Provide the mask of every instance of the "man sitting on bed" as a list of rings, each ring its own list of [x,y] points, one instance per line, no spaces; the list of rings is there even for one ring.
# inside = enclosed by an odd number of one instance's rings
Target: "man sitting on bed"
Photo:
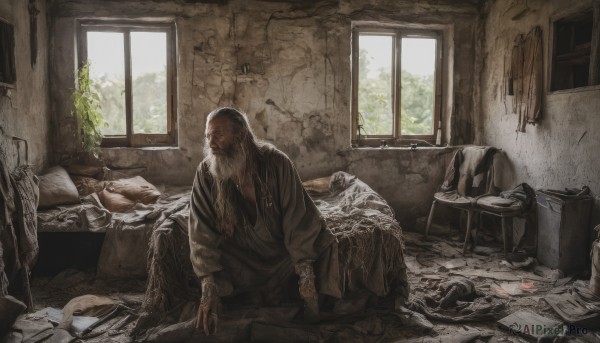
[[[318,311],[317,293],[340,298],[341,292],[336,239],[327,229],[319,211],[306,192],[292,163],[285,154],[270,144],[257,140],[250,127],[246,115],[235,109],[226,107],[216,109],[208,115],[204,150],[205,158],[197,168],[191,198],[189,232],[189,239],[193,269],[201,284],[202,292],[195,323],[197,329],[202,328],[206,334],[216,331],[217,313],[220,297],[244,294],[246,298],[257,298],[263,303],[275,305],[286,297],[293,297],[288,286],[297,282],[292,289],[305,301],[305,315],[316,315]]]

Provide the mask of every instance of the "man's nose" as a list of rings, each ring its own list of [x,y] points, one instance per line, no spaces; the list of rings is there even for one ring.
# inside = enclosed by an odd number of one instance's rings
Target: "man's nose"
[[[214,148],[217,147],[216,140],[212,136],[208,138],[208,144],[210,148]]]

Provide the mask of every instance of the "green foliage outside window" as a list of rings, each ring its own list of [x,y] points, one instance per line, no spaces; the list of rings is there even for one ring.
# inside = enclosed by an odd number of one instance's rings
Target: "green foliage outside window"
[[[167,107],[166,84],[166,68],[163,72],[146,73],[137,77],[132,81],[133,89],[132,99],[133,101],[133,133],[143,133],[162,134],[167,133]],[[102,132],[106,135],[126,135],[125,85],[122,77],[120,78],[110,77],[105,74],[97,79],[97,90],[100,96],[102,106],[108,125]]]
[[[72,95],[73,105],[73,109],[72,113],[76,116],[81,132],[82,145],[85,151],[97,157],[100,151],[100,146],[102,139],[101,127],[107,125],[101,112],[100,99],[99,95],[94,90],[94,83],[89,76],[89,64],[87,63],[77,71],[77,86]]]
[[[377,78],[368,78],[369,64],[366,50],[361,49],[359,53],[359,85],[358,96],[360,135],[393,135],[393,113],[392,80],[391,71],[381,68],[377,74]],[[432,75],[425,76],[412,74],[402,69],[401,92],[402,96],[401,107],[401,121],[402,135],[433,135],[433,107],[434,79]]]

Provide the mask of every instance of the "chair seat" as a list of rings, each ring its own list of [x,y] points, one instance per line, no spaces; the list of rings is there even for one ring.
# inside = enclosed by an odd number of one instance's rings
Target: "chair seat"
[[[444,204],[453,206],[458,207],[462,207],[466,208],[471,206],[473,202],[473,197],[467,197],[459,195],[456,191],[449,191],[447,192],[438,192],[434,194],[434,199],[439,202]]]
[[[512,199],[508,199],[496,196],[484,196],[477,199],[476,202],[477,207],[481,209],[496,213],[507,215],[510,214],[519,214],[522,210],[522,206],[519,200]]]

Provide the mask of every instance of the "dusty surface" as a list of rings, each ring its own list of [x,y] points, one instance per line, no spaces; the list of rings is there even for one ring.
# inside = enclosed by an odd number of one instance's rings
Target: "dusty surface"
[[[457,231],[435,225],[428,240],[424,240],[422,235],[405,231],[405,253],[411,290],[411,301],[435,294],[438,287],[444,282],[458,276],[467,276],[483,296],[506,305],[506,314],[526,309],[548,318],[559,318],[542,298],[551,290],[574,285],[587,286],[587,281],[574,278],[561,278],[557,270],[550,270],[533,262],[519,268],[518,262],[509,263],[504,258],[500,244],[492,237],[480,232],[480,241],[475,251],[461,256],[463,238]],[[220,335],[212,337],[212,341],[226,341],[268,338],[276,342],[282,337],[309,337],[332,341],[383,342],[455,342],[464,341],[491,342],[527,342],[525,340],[497,327],[495,320],[473,321],[453,324],[432,320],[433,330],[429,331],[404,317],[383,312],[381,306],[356,316],[316,325],[308,325],[293,319],[299,311],[294,306],[289,305],[277,308],[229,307],[222,316]],[[37,308],[49,306],[60,308],[73,297],[84,294],[106,294],[125,303],[130,307],[137,308],[143,299],[144,281],[108,282],[94,279],[92,273],[71,273],[67,272],[53,279],[35,279],[33,290]],[[132,322],[119,331],[110,331],[111,326],[124,317],[124,313],[95,329],[82,340],[86,342],[127,342],[131,340],[127,334],[134,327]],[[572,342],[600,342],[600,335],[588,331],[587,335],[573,335],[566,337]],[[275,321],[294,323],[292,328],[282,328],[272,325]],[[201,333],[192,334],[191,342],[202,337]],[[512,255],[516,259],[526,262],[526,256]],[[261,322],[250,327],[251,320]],[[187,316],[194,312],[187,309]]]

